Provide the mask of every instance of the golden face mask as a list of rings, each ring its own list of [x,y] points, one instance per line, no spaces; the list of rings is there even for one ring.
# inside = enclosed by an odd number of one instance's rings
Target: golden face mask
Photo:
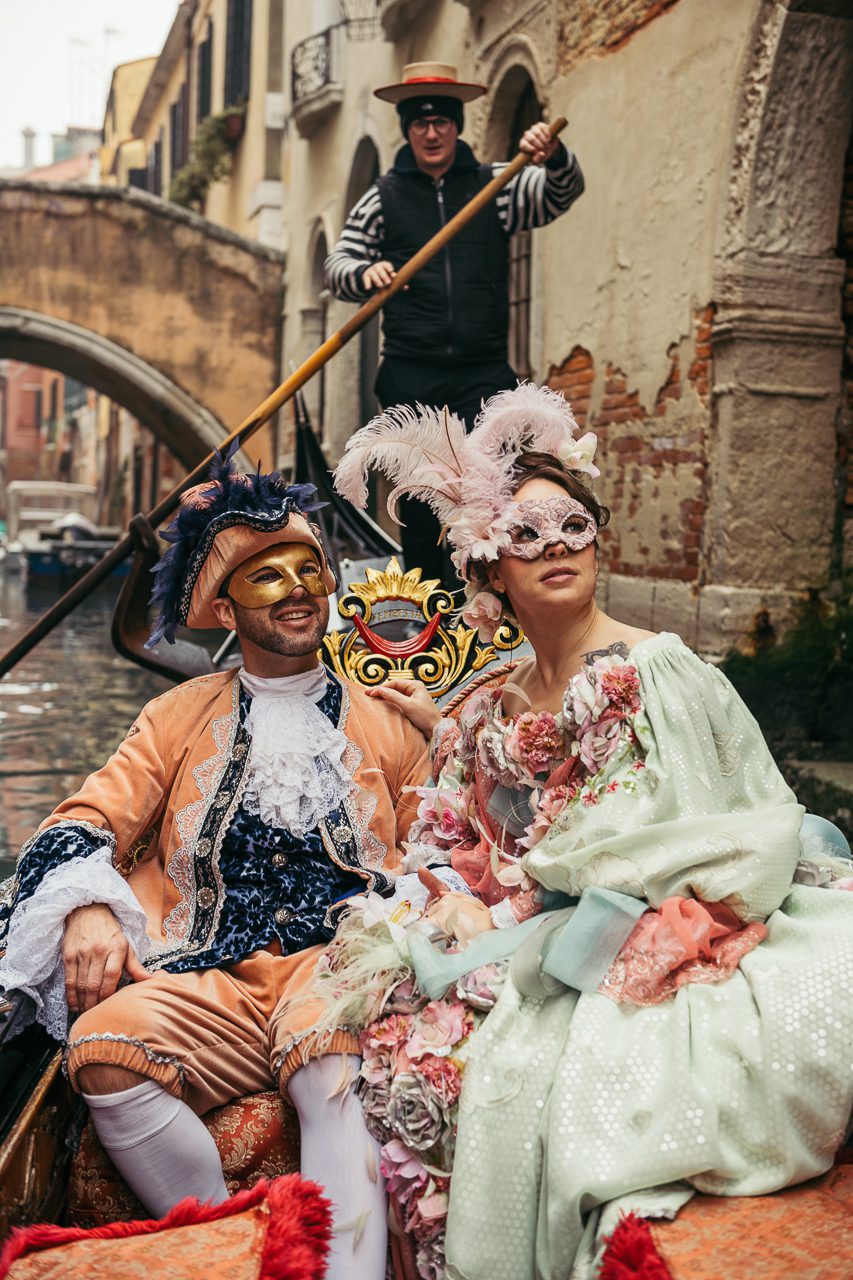
[[[248,608],[259,608],[286,598],[299,586],[303,586],[310,594],[324,597],[329,594],[324,581],[319,553],[310,546],[302,543],[286,543],[271,546],[244,561],[232,574],[227,594],[236,602]]]

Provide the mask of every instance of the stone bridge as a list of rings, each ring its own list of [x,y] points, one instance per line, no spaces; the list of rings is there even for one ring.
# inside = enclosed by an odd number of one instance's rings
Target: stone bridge
[[[188,467],[192,467],[280,383],[282,255],[214,225],[171,204],[141,192],[98,186],[71,186],[10,179],[0,182],[0,355],[54,368],[91,386],[127,408]],[[272,426],[260,430],[246,453],[269,466],[274,455]]]

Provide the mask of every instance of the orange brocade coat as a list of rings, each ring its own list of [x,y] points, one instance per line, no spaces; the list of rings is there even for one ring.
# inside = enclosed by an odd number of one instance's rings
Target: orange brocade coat
[[[235,671],[199,677],[169,691],[147,704],[112,758],[46,819],[38,833],[58,823],[82,825],[113,848],[114,866],[125,876],[145,911],[154,950],[146,965],[152,969],[208,948],[215,934],[225,896],[218,865],[221,842],[243,794],[250,743],[239,716],[239,681]],[[341,681],[344,691],[338,724],[352,745],[344,760],[357,785],[340,810],[319,825],[329,859],[363,878],[367,889],[379,885],[400,866],[399,844],[415,814],[417,798],[409,788],[422,782],[429,773],[425,740],[404,717],[348,681]]]

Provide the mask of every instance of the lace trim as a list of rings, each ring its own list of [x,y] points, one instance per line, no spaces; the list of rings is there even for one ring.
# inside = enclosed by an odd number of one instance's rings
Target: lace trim
[[[315,829],[320,819],[341,806],[354,787],[352,772],[346,761],[349,745],[344,734],[316,704],[316,697],[296,692],[289,696],[281,691],[266,692],[252,688],[252,701],[245,727],[251,741],[248,777],[243,803],[248,812],[258,816],[267,826],[287,829],[299,840]],[[323,671],[321,693],[325,691],[326,677]]]
[[[94,903],[103,903],[110,907],[126,937],[142,962],[147,958],[149,948],[145,914],[126,881],[112,864],[112,853],[107,845],[86,856],[72,858],[47,872],[33,894],[18,904],[10,919],[5,956],[0,960],[0,984],[8,991],[20,991],[34,1001],[37,1019],[56,1040],[64,1040],[68,1029],[68,1010],[65,988],[65,972],[62,952],[66,918],[76,908]]]
[[[192,931],[197,886],[195,855],[199,834],[216,795],[216,791],[229,759],[239,723],[239,686],[235,679],[232,691],[232,710],[212,722],[212,733],[215,749],[212,755],[193,769],[193,779],[199,791],[199,798],[191,802],[176,814],[175,821],[181,844],[168,861],[167,872],[178,890],[180,899],[164,921],[163,929],[167,938],[176,943],[188,940]],[[220,878],[217,886],[221,897],[222,887]]]
[[[63,1070],[67,1078],[68,1074],[67,1060],[69,1053],[83,1044],[103,1041],[128,1044],[143,1051],[147,1059],[155,1064],[172,1066],[176,1070],[182,1087],[185,1083],[186,1065],[175,1056],[159,1054],[143,1041],[137,1038],[113,1033],[105,1032],[91,1034],[72,1041],[67,1044],[63,1052]]]

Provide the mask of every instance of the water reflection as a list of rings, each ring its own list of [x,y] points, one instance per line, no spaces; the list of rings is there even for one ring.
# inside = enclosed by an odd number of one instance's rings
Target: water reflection
[[[118,586],[109,582],[79,607],[0,682],[0,878],[7,875],[22,843],[59,801],[72,793],[87,774],[101,765],[114,750],[145,701],[171,687],[169,681],[134,666],[114,653],[109,638],[110,615]],[[0,652],[16,640],[53,601],[53,594],[25,590],[19,577],[4,574],[0,567]]]

